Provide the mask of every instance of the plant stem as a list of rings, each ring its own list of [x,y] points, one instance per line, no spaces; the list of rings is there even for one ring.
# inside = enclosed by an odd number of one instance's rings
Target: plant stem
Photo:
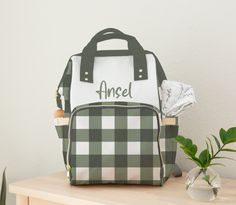
[[[218,152],[221,152],[225,145],[224,143],[219,150],[211,157],[210,162],[220,153]]]
[[[189,184],[188,185],[186,188],[188,191],[189,185],[190,187],[193,183],[194,185],[194,183],[203,171],[203,169],[201,167],[198,173],[194,178],[192,182]]]
[[[193,184],[197,179],[200,175],[202,172],[206,177],[206,171],[208,166],[204,167],[200,167],[200,169],[198,173],[194,178],[191,184],[187,185],[189,186]],[[211,161],[218,155],[221,150],[222,152],[223,147],[224,149],[225,144],[223,144],[219,150],[211,157],[209,164],[210,164]],[[207,181],[208,185],[212,187],[213,187],[210,181]]]

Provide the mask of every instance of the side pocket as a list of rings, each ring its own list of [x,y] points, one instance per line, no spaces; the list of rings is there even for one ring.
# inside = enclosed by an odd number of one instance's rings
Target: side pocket
[[[58,136],[60,139],[67,138],[68,136],[67,137],[68,133],[68,130],[69,126],[68,125],[60,126],[55,125]]]
[[[55,119],[54,118],[54,123],[58,136],[60,139],[67,138],[68,138],[69,121],[69,117],[63,117],[64,113],[64,112],[61,113],[63,114],[59,113],[61,116],[58,117],[57,115]],[[54,112],[56,113],[59,111]]]
[[[55,125],[57,133],[59,138],[62,139],[63,149],[63,156],[64,162],[66,165],[67,146],[68,148],[68,134],[69,126],[67,125]]]
[[[160,146],[162,157],[163,157],[164,177],[164,181],[166,181],[171,174],[173,170],[175,163],[176,157],[177,143],[175,139],[175,138],[178,134],[178,125],[165,125],[161,126],[160,142]]]

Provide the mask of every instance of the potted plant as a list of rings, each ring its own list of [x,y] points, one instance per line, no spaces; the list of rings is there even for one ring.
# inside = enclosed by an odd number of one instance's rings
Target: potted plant
[[[0,195],[0,205],[5,205],[6,203],[6,179],[5,170],[4,170],[2,178],[1,192]]]
[[[206,148],[201,151],[199,155],[197,155],[198,149],[197,145],[193,143],[191,139],[181,136],[177,136],[176,139],[180,146],[180,147],[188,157],[188,159],[192,160],[197,166],[197,167],[190,170],[186,177],[186,189],[191,198],[204,201],[210,201],[215,199],[217,195],[219,189],[221,185],[221,181],[219,176],[216,171],[209,167],[216,165],[225,165],[216,161],[216,160],[223,159],[233,159],[228,157],[223,156],[219,155],[225,152],[236,152],[236,150],[228,148],[229,144],[236,142],[236,127],[232,127],[226,131],[222,127],[219,132],[220,140],[212,134],[212,138],[207,137],[206,142]],[[213,139],[217,147],[214,149],[213,143]]]

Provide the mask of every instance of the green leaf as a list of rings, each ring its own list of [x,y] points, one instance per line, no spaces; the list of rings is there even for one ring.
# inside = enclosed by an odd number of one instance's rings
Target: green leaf
[[[194,144],[192,144],[191,150],[194,156],[196,155],[198,149],[196,145]]]
[[[231,127],[233,128],[229,128],[227,131],[227,136],[225,138],[225,144],[227,144],[231,143],[236,142],[236,127]]]
[[[182,147],[182,148],[187,155],[188,152],[188,155],[192,157],[195,156],[195,155],[197,151],[197,146],[193,144],[194,145],[192,145],[188,147]]]
[[[220,150],[222,151],[235,152],[236,152],[236,150],[232,149],[225,148],[225,149]]]
[[[231,127],[233,128],[229,128],[226,132],[222,127],[220,130],[220,137],[223,144],[227,144],[231,143],[236,142],[236,127]]]
[[[202,167],[202,163],[198,158],[194,157],[192,158],[187,158],[197,164],[199,167]]]
[[[185,146],[185,138],[182,136],[178,135],[177,137],[176,135],[176,141],[184,146]]]
[[[201,161],[203,167],[207,167],[210,161],[211,157],[211,156],[208,149],[206,149],[202,151],[199,156],[199,160]]]
[[[236,127],[232,127],[228,129],[227,132],[229,135],[236,135]]]
[[[227,141],[228,136],[227,132],[222,128],[221,128],[219,132],[220,137],[223,144],[226,144],[226,139]]]
[[[182,136],[178,135],[176,138],[177,142],[181,144],[182,146],[187,147],[191,146],[192,144],[192,140],[188,138],[186,138]]]
[[[208,162],[211,156],[209,150],[209,146],[207,142],[206,141],[207,150],[209,154],[207,156],[207,160]]]
[[[210,138],[208,136],[207,138],[210,144],[211,152],[211,156],[215,155],[214,154],[214,151],[212,143]]]
[[[5,170],[6,170],[5,168],[3,173],[2,180],[1,190],[0,201],[0,205],[5,205],[6,203],[6,177]]]
[[[197,152],[197,146],[194,144],[193,144],[191,139],[183,137],[184,136],[177,136],[176,139],[177,142],[181,144],[180,148],[183,149],[184,153],[189,156],[191,157],[195,156],[195,155]]]
[[[205,175],[201,178],[208,183],[209,183],[210,176],[209,175]]]
[[[190,157],[192,157],[192,154],[190,150],[188,150],[190,149],[182,146],[181,147],[186,155]]]
[[[219,150],[221,147],[219,140],[215,137],[217,136],[212,135],[215,140],[216,143]]]

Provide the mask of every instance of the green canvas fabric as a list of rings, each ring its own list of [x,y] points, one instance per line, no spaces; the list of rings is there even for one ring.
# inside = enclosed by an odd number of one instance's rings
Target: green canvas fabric
[[[146,180],[136,181],[138,180],[129,181],[122,179],[116,179],[112,181],[113,183],[129,183],[136,184],[134,183],[160,185],[166,181],[172,173],[175,165],[176,151],[177,145],[174,138],[178,133],[178,126],[170,126],[160,126],[160,139],[166,140],[164,141],[165,147],[161,149],[161,153],[163,161],[162,175],[163,175],[161,179],[156,181],[150,180]],[[69,61],[62,79],[59,85],[58,90],[57,96],[59,96],[59,99],[57,99],[57,106],[65,110],[65,117],[71,117],[70,98],[70,87],[72,71],[71,62]],[[66,158],[68,146],[68,134],[69,124],[64,126],[55,126],[59,137],[62,138],[64,163],[66,164]],[[101,180],[103,181],[96,180],[86,181],[88,182],[82,181],[78,182],[78,180],[71,178],[71,184],[75,184],[108,183],[112,182],[111,181]],[[120,119],[121,125],[126,122],[125,117],[126,115],[120,117],[117,110],[114,114],[114,110],[109,112],[105,111],[105,116],[112,116],[116,113],[116,120]],[[116,168],[116,173],[127,175],[127,168],[121,167]],[[92,115],[98,116],[93,119],[97,118],[102,117],[101,113],[95,109],[89,112]],[[102,131],[103,136],[110,135],[114,137],[116,132],[109,130],[105,131]],[[137,137],[136,139],[138,142],[140,136],[138,130],[130,132]],[[138,157],[128,157],[129,161],[138,161]],[[127,147],[124,142],[119,142],[118,144],[122,145],[120,149],[124,149]],[[119,130],[118,124],[116,133],[122,132],[126,133],[125,128]],[[142,117],[143,121],[147,124],[149,124],[148,118]],[[151,172],[151,168],[145,168],[145,170],[149,170],[149,175]],[[131,105],[134,103],[122,103],[125,105]],[[94,130],[89,133],[99,131],[95,129],[91,129]],[[107,158],[114,161],[114,157]],[[111,106],[116,103],[110,102]],[[95,104],[102,104],[104,103],[92,103]],[[75,159],[75,156],[72,156],[72,159]],[[74,171],[72,168],[72,176]],[[145,115],[144,112],[140,114]],[[157,158],[156,156],[152,159]],[[96,128],[96,123],[94,125]],[[103,168],[101,166],[100,170]],[[104,115],[104,111],[102,114]],[[94,144],[95,142],[91,143]]]
[[[161,126],[160,137],[161,140],[164,140],[164,144],[161,147],[161,152],[163,159],[164,180],[165,182],[173,172],[174,170],[176,155],[177,148],[177,144],[175,138],[177,136],[178,132],[178,125],[164,125],[166,126]]]
[[[65,117],[71,119],[71,126],[68,125],[56,126],[57,133],[63,144],[63,155],[65,164],[67,165],[67,155],[69,154],[69,161],[71,166],[70,173],[70,182],[72,185],[89,184],[119,183],[120,184],[137,184],[162,185],[173,172],[175,166],[176,148],[177,144],[174,137],[178,134],[178,125],[165,126],[161,125],[156,128],[153,123],[156,117],[153,109],[157,111],[161,117],[163,117],[158,109],[152,106],[140,103],[112,102],[103,102],[87,104],[88,107],[78,112],[72,118],[72,113],[70,101],[71,99],[70,93],[72,76],[72,61],[70,57],[62,78],[57,89],[56,101],[57,107],[64,110]],[[128,50],[108,50],[104,51],[96,51],[95,56],[111,57],[120,56],[128,56],[134,54]],[[154,54],[156,65],[157,84],[158,88],[166,77],[161,65],[155,54],[149,51],[144,51],[145,54]],[[83,121],[87,121],[88,128],[84,129],[75,126],[81,116]],[[93,108],[94,105],[106,105],[114,106],[119,105],[126,106],[126,108],[113,107],[107,108]],[[141,125],[138,127],[128,127],[129,121],[132,117]],[[128,150],[132,145],[140,148],[136,154],[132,154]],[[80,154],[79,148],[84,146],[88,147],[86,154]],[[139,178],[130,178],[130,173],[139,173]],[[159,94],[158,97],[160,110],[162,105]],[[79,174],[78,169],[84,169],[83,175]],[[114,148],[112,153],[109,153],[110,145]],[[138,106],[133,110],[128,106]],[[82,56],[81,52],[73,56]],[[114,122],[112,127],[108,128],[112,121]],[[138,62],[136,66],[135,67],[141,66]],[[158,152],[153,152],[156,147]],[[148,106],[145,108],[140,106]],[[82,72],[83,76],[86,73]],[[83,108],[83,105],[78,106]]]
[[[158,137],[159,135],[158,117],[153,110],[159,111],[155,108],[148,105],[133,103],[111,103],[95,103],[88,105],[86,109],[79,110],[72,116],[71,125],[71,134],[70,161],[71,171],[70,175],[71,184],[75,185],[82,184],[113,183],[132,184],[162,185],[164,178],[163,172],[164,170],[163,161],[159,147]],[[95,105],[110,105],[111,107],[93,107]],[[136,120],[136,125],[129,124],[129,120]],[[83,128],[77,127],[81,124],[87,124]],[[111,105],[121,105],[125,107],[113,107]],[[111,177],[107,177],[107,172],[110,172]],[[136,106],[135,108],[127,107],[129,106]]]

